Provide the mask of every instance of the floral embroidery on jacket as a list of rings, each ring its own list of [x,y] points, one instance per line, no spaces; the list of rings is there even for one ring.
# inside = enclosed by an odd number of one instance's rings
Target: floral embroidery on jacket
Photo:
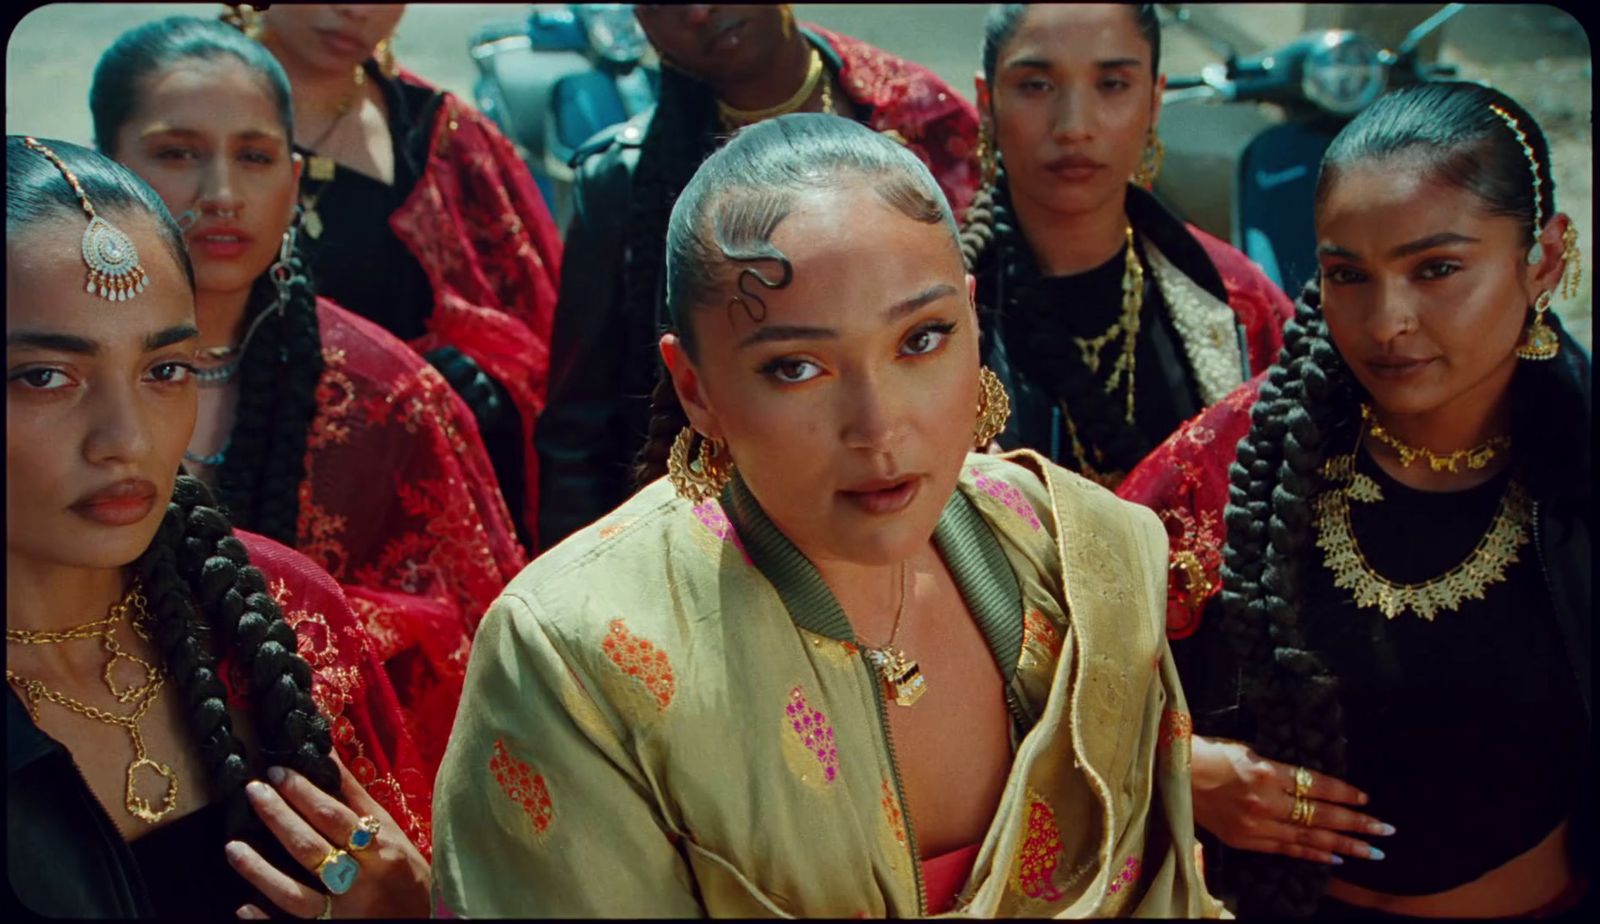
[[[1031,608],[1025,613],[1023,647],[1025,651],[1031,651],[1040,662],[1046,664],[1052,663],[1059,658],[1063,645],[1063,636],[1044,613],[1035,608]]]
[[[893,789],[888,779],[883,779],[881,783],[882,787],[882,795],[881,804],[883,808],[885,818],[897,843],[903,847],[907,846],[907,838],[899,802]]]
[[[718,501],[712,497],[692,508],[696,519],[718,539],[732,544],[740,553],[748,565],[751,561],[736,530]]]
[[[531,822],[536,836],[544,836],[554,821],[553,804],[544,777],[535,773],[528,764],[510,755],[502,740],[496,740],[493,746],[493,755],[490,762],[490,770],[507,797],[520,806]]]
[[[659,709],[664,710],[669,706],[675,692],[675,678],[666,654],[649,641],[633,635],[626,627],[622,619],[615,619],[610,624],[608,633],[602,645],[605,654],[620,671],[644,688],[655,701]]]
[[[1193,730],[1192,718],[1188,713],[1169,709],[1163,711],[1159,741],[1159,747],[1164,750],[1170,748],[1175,742],[1191,737]]]
[[[1041,795],[1031,791],[1027,793],[1029,805],[1023,843],[1017,854],[1011,880],[1013,885],[1029,898],[1052,902],[1062,900],[1063,896],[1053,881],[1053,875],[1059,864],[1063,849],[1060,833],[1053,811]]]
[[[1128,857],[1121,871],[1113,875],[1107,888],[1108,893],[1115,894],[1129,887],[1138,877],[1141,866],[1140,861],[1134,857]]]
[[[823,712],[810,707],[802,687],[796,686],[790,692],[783,720],[789,731],[791,744],[798,744],[805,757],[791,761],[791,767],[808,782],[816,778],[815,774],[802,769],[813,764],[821,768],[821,781],[826,786],[835,782],[839,775],[839,760],[833,729]]]
[[[984,474],[980,468],[973,467],[969,470],[974,477],[974,485],[984,493],[998,501],[1025,521],[1035,531],[1042,529],[1042,524],[1032,505],[1017,487],[1001,479]]]

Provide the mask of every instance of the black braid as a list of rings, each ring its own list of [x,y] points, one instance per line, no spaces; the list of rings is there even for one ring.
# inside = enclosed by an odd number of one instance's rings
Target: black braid
[[[340,775],[330,756],[332,745],[330,729],[311,699],[311,669],[297,653],[296,635],[268,591],[261,572],[249,564],[248,554],[202,481],[180,475],[158,534],[133,568],[142,581],[154,627],[154,640],[188,712],[215,799],[227,803],[230,831],[251,825],[254,815],[243,798],[243,786],[252,777],[244,746],[233,731],[226,693],[217,671],[215,643],[227,644],[243,676],[249,677],[250,697],[264,761],[296,770],[329,794],[340,793]]]
[[[288,295],[280,313],[261,322],[241,359],[239,397],[227,454],[217,473],[218,488],[232,522],[292,547],[297,544],[300,486],[305,476],[305,459],[309,430],[316,413],[316,392],[324,367],[314,288],[306,273],[303,251],[297,242],[290,257]],[[269,270],[254,282],[247,316],[252,322],[261,311],[272,310],[278,295]]]
[[[672,442],[683,427],[689,426],[689,421],[680,404],[670,378],[663,367],[651,396],[651,412],[647,439],[640,452],[634,470],[635,487],[641,487],[666,474],[668,456]]]
[[[1101,381],[1084,366],[1080,352],[1053,329],[1052,318],[1060,307],[1048,305],[1036,294],[1042,279],[1034,256],[1013,217],[1004,169],[999,170],[993,188],[982,191],[967,212],[960,245],[969,271],[979,278],[993,272],[997,287],[988,294],[981,285],[979,296],[989,329],[1003,330],[1007,349],[1022,373],[1044,385],[1051,395],[1065,403],[1091,464],[1101,472],[1127,472],[1153,448],[1148,437],[1134,424],[1127,423],[1124,403],[1106,393]]]
[[[1360,389],[1332,343],[1320,312],[1320,297],[1315,283],[1308,285],[1285,332],[1285,345],[1252,411],[1252,428],[1239,445],[1225,516],[1228,538],[1223,553],[1222,626],[1240,660],[1242,700],[1254,721],[1255,749],[1267,758],[1340,776],[1346,773],[1344,725],[1337,679],[1308,647],[1298,603],[1302,569],[1313,559],[1312,501],[1324,485],[1318,470],[1332,447],[1352,441],[1360,421],[1354,411]],[[1330,874],[1323,865],[1272,855],[1249,852],[1238,855],[1240,914],[1305,915],[1314,912]]]

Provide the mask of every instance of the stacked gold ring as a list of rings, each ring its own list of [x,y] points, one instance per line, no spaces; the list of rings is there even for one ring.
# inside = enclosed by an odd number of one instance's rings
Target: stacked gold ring
[[[1315,808],[1315,803],[1308,798],[1297,796],[1294,801],[1293,807],[1289,819],[1290,823],[1312,828]]]
[[[1296,799],[1303,799],[1308,796],[1314,782],[1312,774],[1309,770],[1302,766],[1297,766],[1294,770],[1294,795]]]

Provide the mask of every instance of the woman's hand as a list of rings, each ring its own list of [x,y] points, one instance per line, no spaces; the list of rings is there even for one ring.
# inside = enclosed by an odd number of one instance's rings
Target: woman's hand
[[[1343,864],[1342,854],[1362,859],[1383,860],[1383,852],[1361,840],[1337,832],[1354,832],[1385,837],[1394,833],[1393,827],[1345,806],[1364,805],[1369,797],[1345,782],[1320,773],[1310,772],[1311,787],[1305,793],[1311,807],[1310,824],[1291,820],[1295,812],[1296,768],[1263,758],[1242,743],[1194,736],[1192,752],[1192,788],[1196,823],[1216,835],[1231,848],[1275,853],[1335,865]]]
[[[225,850],[231,866],[283,911],[302,918],[333,917],[428,917],[430,912],[430,866],[392,817],[366,793],[334,753],[341,776],[343,801],[323,792],[297,772],[276,767],[268,771],[271,787],[256,780],[247,785],[247,795],[257,813],[293,858],[313,873],[334,848],[346,851],[360,869],[348,891],[337,896],[307,887],[266,862],[251,846],[239,841],[230,841]],[[350,851],[348,842],[363,816],[372,816],[380,822],[377,836],[365,849]],[[240,918],[267,919],[263,910],[247,903],[236,911]]]

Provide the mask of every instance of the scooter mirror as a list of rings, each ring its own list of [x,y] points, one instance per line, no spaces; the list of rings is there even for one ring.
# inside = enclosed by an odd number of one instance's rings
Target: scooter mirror
[[[602,59],[619,65],[630,66],[641,60],[648,46],[648,40],[635,18],[631,4],[577,4],[575,10],[588,38],[591,50]]]
[[[1398,48],[1396,57],[1407,58],[1414,54],[1422,42],[1434,31],[1465,8],[1465,3],[1450,3],[1411,30]]]

